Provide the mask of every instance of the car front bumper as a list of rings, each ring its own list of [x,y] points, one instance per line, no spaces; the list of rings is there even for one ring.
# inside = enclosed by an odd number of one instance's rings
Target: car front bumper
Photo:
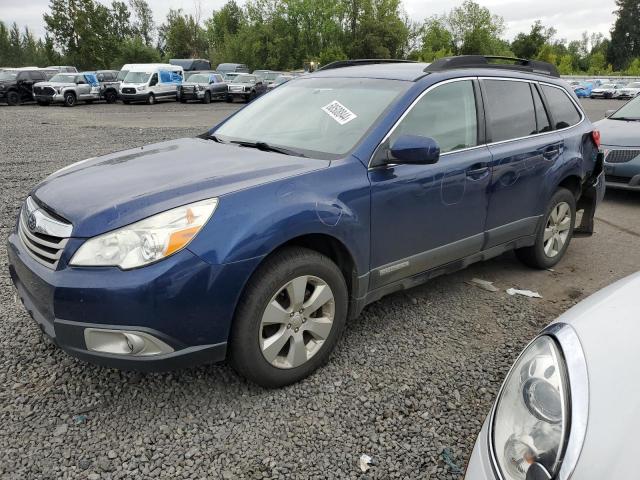
[[[35,101],[37,102],[58,103],[63,103],[64,101],[64,95],[60,93],[61,94],[47,95],[38,95],[34,94],[33,96]]]
[[[125,93],[119,92],[119,95],[120,99],[127,101],[134,102],[146,102],[149,96],[149,92],[130,94],[132,93]]]
[[[609,163],[605,161],[604,167],[606,184],[607,188],[612,188],[636,191],[640,191],[640,156],[627,161],[621,162],[613,162]],[[601,148],[608,150],[612,152],[616,150],[640,150],[638,147],[631,147],[627,149],[622,149],[618,147],[603,145]]]
[[[202,100],[204,97],[205,92],[204,90],[200,91],[196,90],[197,91],[188,91],[182,92],[178,91],[177,96],[178,100]]]
[[[56,271],[32,259],[15,231],[9,236],[7,247],[10,275],[22,303],[47,337],[69,354],[93,363],[127,370],[162,371],[224,360],[226,353],[226,343],[237,301],[246,281],[255,267],[257,259],[225,265],[212,265],[185,249],[162,261],[137,269],[124,271],[114,267],[82,268],[68,266],[68,261],[74,251],[82,244],[82,240],[71,238]],[[116,354],[90,350],[85,340],[85,332],[87,328],[113,331],[142,332],[168,345],[172,351],[149,355]]]
[[[465,480],[499,480],[494,470],[490,456],[488,436],[488,429],[489,419],[487,419],[484,424],[478,436],[466,470]]]

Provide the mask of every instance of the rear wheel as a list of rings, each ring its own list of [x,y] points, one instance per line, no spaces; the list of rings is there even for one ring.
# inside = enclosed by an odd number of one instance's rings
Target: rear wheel
[[[227,95],[225,99],[226,102],[229,103],[233,103],[233,97],[231,95]]]
[[[572,239],[576,215],[576,201],[574,196],[568,189],[560,188],[553,196],[549,202],[541,229],[536,235],[536,243],[532,246],[516,250],[516,254],[521,261],[530,267],[544,269],[552,267],[562,259]]]
[[[64,94],[64,106],[68,107],[72,107],[76,105],[77,101],[75,94],[71,92],[68,92]]]
[[[150,93],[147,98],[147,102],[145,102],[149,105],[153,105],[157,102],[156,101],[155,97],[153,93]]]
[[[235,370],[248,379],[265,387],[280,387],[301,380],[326,363],[343,330],[347,315],[348,293],[344,278],[340,270],[329,258],[314,251],[293,246],[278,252],[268,259],[252,277],[239,303],[230,338],[230,361]]]
[[[207,104],[209,104],[211,101],[211,95],[209,91],[206,91],[203,98],[202,103]]]
[[[12,106],[16,106],[20,105],[21,101],[20,96],[18,93],[19,92],[11,91],[7,93],[7,101],[8,105]]]

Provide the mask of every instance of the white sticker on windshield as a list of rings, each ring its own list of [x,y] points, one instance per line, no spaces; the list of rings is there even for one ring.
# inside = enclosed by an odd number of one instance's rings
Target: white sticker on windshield
[[[337,122],[341,125],[343,125],[358,117],[355,113],[346,108],[346,107],[336,100],[335,100],[330,103],[321,109]]]

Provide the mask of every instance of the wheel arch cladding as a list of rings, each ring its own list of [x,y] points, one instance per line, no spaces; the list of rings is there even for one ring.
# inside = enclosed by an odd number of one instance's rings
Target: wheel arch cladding
[[[558,184],[558,188],[565,188],[571,192],[577,200],[580,198],[582,187],[582,181],[580,177],[574,173],[573,173],[564,177]]]

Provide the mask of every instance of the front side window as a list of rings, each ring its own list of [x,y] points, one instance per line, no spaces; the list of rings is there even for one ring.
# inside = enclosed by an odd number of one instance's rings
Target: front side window
[[[478,130],[475,97],[473,85],[471,80],[463,80],[449,83],[439,86],[425,94],[413,107],[398,125],[390,137],[390,146],[399,135],[416,135],[433,138],[439,145],[441,153],[477,146],[477,134]]]
[[[547,101],[556,129],[561,129],[569,127],[579,123],[581,119],[581,115],[577,108],[562,88],[554,87],[547,85],[541,85],[543,93]]]
[[[217,129],[213,135],[222,142],[263,142],[298,152],[313,158],[338,158],[353,149],[397,97],[408,89],[413,83],[401,81],[363,78],[308,78],[287,83],[246,106]]]
[[[483,80],[486,95],[485,104],[491,132],[491,140],[495,142],[521,138],[537,133],[536,118],[531,90],[528,82],[500,80]]]
[[[123,81],[129,72],[128,70],[121,70],[118,74],[116,78],[117,81]]]

